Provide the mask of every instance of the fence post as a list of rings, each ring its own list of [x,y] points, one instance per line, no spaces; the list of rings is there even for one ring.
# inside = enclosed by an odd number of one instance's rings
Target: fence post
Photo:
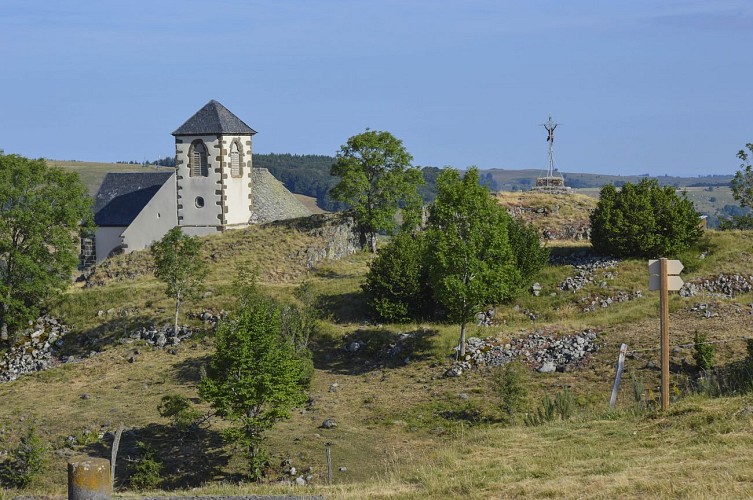
[[[332,484],[332,476],[331,455],[329,442],[326,447],[326,451],[327,471],[327,484],[330,485]]]
[[[623,343],[620,348],[618,359],[617,371],[610,400],[610,410],[614,410],[618,393],[624,366],[625,354],[626,356],[627,345]]]

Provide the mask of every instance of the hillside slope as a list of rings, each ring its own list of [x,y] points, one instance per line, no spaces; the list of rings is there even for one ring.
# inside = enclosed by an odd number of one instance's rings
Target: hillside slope
[[[700,331],[717,345],[716,363],[723,367],[746,358],[745,338],[753,327],[753,296],[744,283],[753,283],[753,233],[710,233],[703,245],[704,258],[688,254],[683,279],[696,284],[695,295],[671,299],[672,384],[673,406],[669,415],[656,411],[658,376],[658,297],[646,289],[646,261],[604,262],[589,255],[587,247],[554,247],[559,260],[540,275],[540,295],[527,294],[497,308],[490,326],[471,327],[470,336],[489,338],[502,347],[526,339],[562,338],[585,330],[596,332],[597,351],[577,364],[564,364],[561,371],[542,373],[534,356],[525,362],[526,412],[541,408],[541,398],[567,389],[572,396],[572,418],[532,427],[523,425],[523,412],[510,419],[500,410],[500,399],[494,389],[495,368],[474,365],[460,377],[445,377],[459,330],[457,325],[438,323],[383,325],[370,323],[359,288],[371,256],[363,253],[306,265],[317,232],[302,221],[296,224],[277,224],[208,237],[203,257],[211,266],[207,295],[187,307],[194,335],[175,346],[156,347],[131,337],[141,326],[169,324],[171,305],[145,263],[141,272],[133,272],[146,254],[119,257],[107,268],[114,275],[91,288],[76,288],[50,312],[73,328],[59,352],[69,361],[49,370],[0,385],[4,449],[8,449],[32,418],[51,449],[47,470],[27,493],[63,495],[65,490],[65,460],[75,453],[108,456],[113,432],[121,421],[126,427],[115,485],[126,490],[140,441],[152,443],[164,465],[162,488],[200,488],[183,494],[311,494],[337,498],[385,498],[594,497],[698,496],[741,497],[753,494],[749,472],[753,459],[753,400],[750,395],[712,399],[700,395],[693,357],[693,336]],[[232,486],[243,474],[242,456],[220,439],[224,423],[216,417],[189,437],[179,438],[157,409],[165,394],[180,394],[198,401],[196,385],[213,346],[212,316],[233,308],[237,265],[259,265],[264,290],[283,301],[296,301],[291,292],[305,279],[313,287],[322,319],[312,345],[316,369],[309,403],[270,433],[271,481],[295,479],[279,465],[288,458],[299,471],[311,476],[308,488],[277,484]],[[616,414],[607,411],[619,345],[628,343],[628,357]],[[326,486],[325,447],[331,446],[335,486]],[[334,429],[320,427],[328,417],[338,422]]]

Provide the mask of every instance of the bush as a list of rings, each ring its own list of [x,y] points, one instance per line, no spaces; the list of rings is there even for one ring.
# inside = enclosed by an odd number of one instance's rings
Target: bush
[[[244,293],[249,294],[241,298],[238,310],[219,323],[215,341],[215,349],[200,383],[199,390],[201,397],[211,405],[217,415],[234,425],[225,431],[226,438],[246,448],[249,461],[249,478],[260,481],[267,463],[267,454],[262,448],[265,432],[271,429],[277,422],[290,417],[293,408],[303,404],[307,398],[307,365],[301,352],[284,337],[280,306],[272,300],[261,295],[250,285]]]
[[[546,394],[542,400],[541,407],[534,412],[527,414],[525,420],[526,425],[531,426],[536,426],[556,420],[558,417],[562,420],[568,420],[572,415],[575,404],[573,396],[567,388],[556,394],[554,401]]]
[[[591,236],[592,245],[597,252],[618,257],[642,257],[647,258],[674,257],[697,241],[703,233],[699,225],[699,214],[695,209],[693,203],[684,195],[678,196],[672,186],[661,187],[655,179],[644,179],[638,184],[625,183],[619,192],[613,185],[607,185],[602,188],[597,206],[591,216],[592,231]]]
[[[370,309],[385,321],[404,322],[424,316],[428,310],[430,299],[430,291],[428,285],[427,269],[425,264],[426,250],[426,239],[423,232],[413,233],[406,231],[401,231],[384,247],[380,249],[376,257],[371,263],[365,281],[362,286]]]
[[[707,343],[707,334],[696,332],[694,336],[694,351],[693,355],[696,365],[699,370],[706,371],[711,370],[714,366],[714,360],[716,349],[715,345]]]
[[[3,484],[11,487],[22,488],[29,486],[42,470],[45,464],[47,447],[38,433],[33,423],[28,429],[25,435],[20,438],[18,445],[9,452],[8,459],[0,465],[0,480]]]
[[[386,321],[403,322],[421,319],[436,312],[435,304],[439,303],[447,315],[464,322],[488,305],[496,305],[515,296],[529,285],[548,260],[548,249],[542,248],[538,232],[523,222],[513,219],[479,183],[477,169],[473,168],[463,175],[451,169],[443,170],[438,179],[438,196],[431,207],[426,230],[401,231],[382,249],[371,263],[363,288],[369,307],[375,315]]]
[[[186,397],[178,395],[166,395],[162,397],[160,405],[158,407],[158,411],[161,416],[170,420],[173,427],[177,430],[180,435],[184,435],[188,433],[197,426],[202,419],[202,415],[200,411],[194,407]]]
[[[528,393],[525,383],[526,382],[524,369],[518,362],[512,362],[505,365],[495,368],[492,375],[492,385],[495,392],[499,399],[499,406],[503,413],[505,420],[509,422],[514,421],[516,415],[525,409]]]
[[[157,459],[155,449],[147,443],[140,441],[137,444],[140,454],[133,467],[133,471],[130,477],[130,483],[133,488],[140,490],[146,490],[156,488],[162,480],[161,473],[164,466],[162,462]]]
[[[520,273],[520,281],[517,286],[519,290],[525,289],[534,279],[541,269],[547,264],[550,254],[549,249],[545,248],[541,245],[540,237],[538,231],[530,225],[519,219],[511,218],[508,227],[508,237],[517,263],[517,267]]]

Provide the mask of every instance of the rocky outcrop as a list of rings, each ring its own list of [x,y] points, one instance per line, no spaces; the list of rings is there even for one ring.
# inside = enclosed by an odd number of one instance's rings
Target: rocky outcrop
[[[351,218],[338,215],[331,215],[322,214],[312,216],[306,219],[313,224],[307,233],[321,243],[310,246],[295,253],[292,257],[303,257],[307,268],[311,268],[320,262],[326,260],[338,260],[355,253],[361,248],[355,228],[355,221]]]

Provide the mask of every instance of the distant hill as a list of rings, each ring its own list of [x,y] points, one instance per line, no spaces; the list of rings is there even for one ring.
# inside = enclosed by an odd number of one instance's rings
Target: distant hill
[[[627,176],[586,173],[562,173],[566,186],[573,188],[598,188],[607,184],[612,184],[618,187],[627,182],[636,183],[645,178],[654,178],[663,186],[674,186],[679,188],[688,187],[720,187],[729,185],[733,175],[712,175],[693,177],[669,176],[652,176],[648,174]],[[535,179],[545,174],[542,170],[532,169],[509,170],[505,169],[492,169],[482,171],[482,175],[491,180],[496,185],[497,191],[508,191],[529,190],[535,183]]]
[[[253,158],[255,167],[266,168],[292,192],[312,198],[321,210],[334,211],[343,209],[344,205],[329,199],[328,192],[338,181],[328,173],[336,157],[324,155],[257,154]],[[729,185],[733,175],[709,175],[700,177],[661,176],[655,177],[660,184],[687,190],[689,198],[694,201],[698,210],[709,217],[709,227],[718,226],[718,219],[739,213],[740,209],[732,197]],[[51,165],[61,166],[78,173],[93,196],[96,192],[107,172],[130,172],[163,170],[170,167],[143,166],[138,164],[48,160]],[[480,171],[481,182],[495,192],[528,191],[543,171],[535,169],[491,169]],[[600,186],[611,184],[619,187],[626,182],[636,183],[649,175],[622,176],[586,173],[564,173],[565,184],[583,194],[597,198]],[[425,202],[431,202],[436,194],[436,179],[441,169],[436,167],[422,167],[425,183],[419,190]]]

